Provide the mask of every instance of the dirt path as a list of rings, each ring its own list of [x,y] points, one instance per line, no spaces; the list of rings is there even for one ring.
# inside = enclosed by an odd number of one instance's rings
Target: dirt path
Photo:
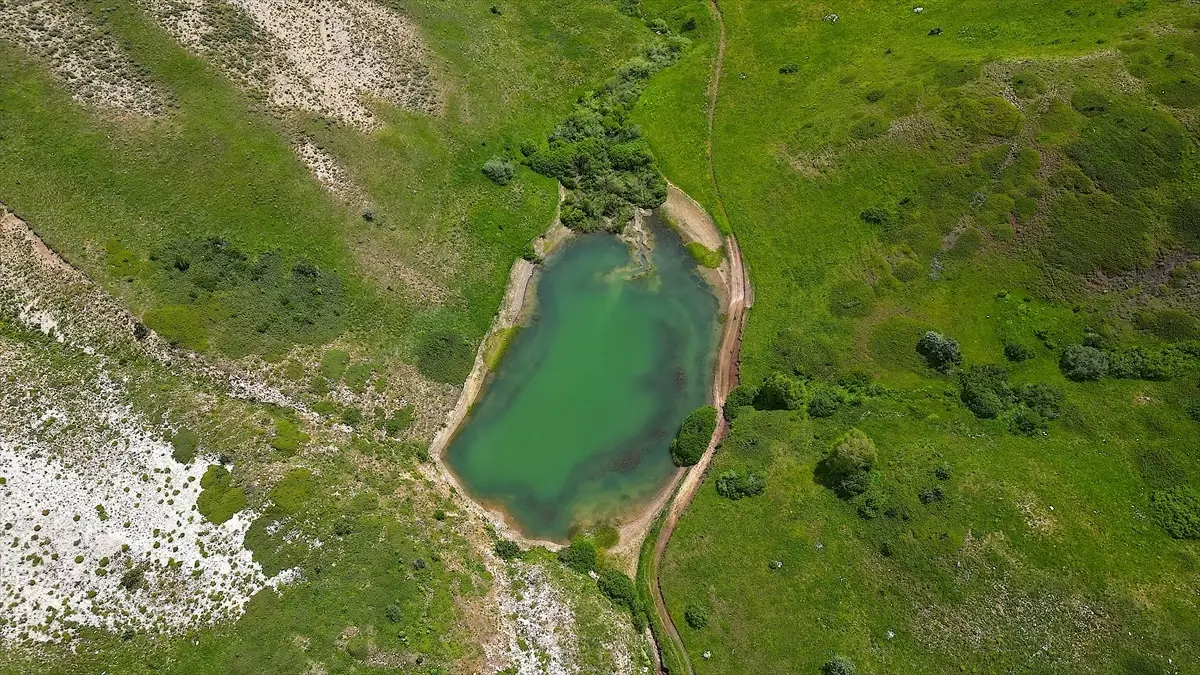
[[[749,281],[736,239],[731,234],[725,241],[727,267],[725,271],[727,319],[723,330],[713,382],[712,401],[718,412],[718,423],[708,446],[700,461],[688,470],[669,505],[657,537],[647,572],[652,588],[656,613],[681,659],[686,675],[693,675],[694,671],[682,639],[667,609],[660,579],[661,560],[680,517],[690,504],[702,482],[717,447],[729,427],[722,411],[726,397],[738,383],[741,337],[746,319],[746,310],[753,303]],[[710,8],[719,27],[718,48],[708,89],[706,156],[719,219],[724,223],[728,222],[718,188],[713,157],[713,131],[726,43],[726,34],[723,15],[717,0],[709,0]],[[690,212],[686,204],[678,203],[680,208]],[[666,672],[659,659],[660,674]]]

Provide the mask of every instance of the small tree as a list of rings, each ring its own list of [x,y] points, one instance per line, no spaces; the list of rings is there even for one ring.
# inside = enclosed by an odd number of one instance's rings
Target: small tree
[[[591,542],[584,539],[576,539],[568,546],[560,550],[557,555],[559,561],[569,568],[579,573],[584,574],[595,569],[597,562],[597,552],[595,547]]]
[[[779,371],[772,373],[764,380],[757,393],[754,400],[754,406],[761,410],[796,410],[802,407],[805,401],[805,392],[803,383],[797,379]]]
[[[845,657],[840,655],[836,655],[824,663],[821,668],[822,675],[856,675],[856,668],[852,661]]]
[[[958,342],[935,331],[927,331],[919,341],[917,347],[917,352],[925,358],[930,367],[943,372],[948,372],[963,361]]]
[[[870,474],[877,460],[877,453],[873,441],[858,429],[852,428],[836,441],[830,454],[817,465],[818,481],[834,490],[843,498],[849,498],[864,492],[868,486]]]
[[[688,605],[685,611],[685,620],[690,627],[697,630],[703,629],[707,626],[709,619],[709,615],[708,611],[705,607],[698,605]]]
[[[675,439],[670,443],[670,450],[673,461],[678,466],[692,466],[698,462],[707,448],[716,426],[716,409],[711,406],[702,406],[691,413],[684,419]]]
[[[518,544],[512,540],[504,539],[500,539],[494,543],[494,551],[497,556],[504,560],[511,560],[519,557],[522,553]]]
[[[482,172],[490,179],[499,185],[507,185],[513,178],[515,174],[515,169],[512,163],[507,157],[499,156],[494,156],[482,166]]]
[[[840,389],[828,386],[821,386],[814,391],[808,404],[808,412],[810,416],[820,418],[829,417],[835,414],[840,407],[845,401],[845,397]]]
[[[1099,380],[1108,373],[1109,365],[1108,356],[1098,348],[1077,344],[1066,346],[1060,358],[1060,369],[1068,379],[1079,381]]]

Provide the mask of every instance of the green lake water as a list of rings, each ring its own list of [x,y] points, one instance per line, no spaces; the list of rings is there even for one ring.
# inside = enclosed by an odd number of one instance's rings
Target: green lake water
[[[718,302],[678,237],[651,218],[655,242],[649,272],[635,264],[629,246],[608,235],[589,235],[573,239],[551,255],[539,279],[535,309],[528,326],[517,335],[473,410],[446,452],[447,463],[476,500],[504,509],[528,536],[562,541],[568,537],[573,526],[590,524],[621,516],[648,503],[666,483],[674,469],[667,448],[685,415],[708,400],[717,336]]]

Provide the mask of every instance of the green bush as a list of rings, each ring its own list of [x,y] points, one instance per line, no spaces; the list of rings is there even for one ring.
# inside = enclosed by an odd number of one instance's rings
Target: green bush
[[[502,560],[512,560],[520,557],[522,552],[518,544],[512,540],[504,539],[500,539],[495,542],[494,547],[495,554]]]
[[[904,258],[896,263],[893,267],[893,274],[899,281],[907,283],[915,280],[922,275],[924,268],[919,262],[910,258]]]
[[[1060,369],[1067,378],[1076,381],[1085,381],[1098,380],[1107,375],[1109,367],[1109,360],[1107,355],[1102,351],[1096,348],[1077,344],[1066,346],[1060,357]]]
[[[1033,348],[1021,342],[1010,341],[1006,341],[1004,345],[1003,352],[1007,360],[1014,362],[1022,362],[1034,358],[1035,352]]]
[[[699,630],[704,628],[708,625],[709,619],[709,613],[706,607],[698,605],[692,604],[685,609],[685,621],[692,629]]]
[[[1148,331],[1165,340],[1177,341],[1195,339],[1200,338],[1200,320],[1180,309],[1164,309],[1142,312],[1136,317],[1136,324],[1139,329]]]
[[[1005,369],[992,365],[976,365],[962,371],[959,376],[960,384],[960,398],[969,410],[977,417],[984,419],[992,419],[997,417],[1011,406],[1016,399],[1007,379],[1008,374]]]
[[[1155,520],[1173,539],[1200,539],[1200,495],[1193,488],[1181,485],[1166,489],[1156,490],[1151,493],[1150,502],[1151,511]]]
[[[711,406],[702,406],[691,413],[684,419],[676,436],[671,442],[670,449],[672,459],[676,466],[692,466],[698,462],[706,450],[716,428],[717,419],[717,410]]]
[[[320,373],[328,380],[332,382],[337,382],[341,380],[346,370],[350,360],[350,356],[346,351],[333,349],[326,352],[323,356],[320,363]]]
[[[864,433],[856,428],[852,428],[835,441],[830,453],[818,463],[815,472],[817,482],[833,490],[845,500],[865,492],[869,484],[869,477],[877,461],[877,454],[874,442]]]
[[[742,383],[729,393],[726,399],[724,407],[725,418],[732,422],[737,416],[738,409],[744,407],[753,405],[758,393],[758,387],[750,385],[746,383]]]
[[[1046,419],[1055,419],[1060,416],[1064,397],[1062,389],[1054,385],[1042,383],[1020,385],[1014,389],[1015,396],[1020,403],[1040,416]]]
[[[313,497],[317,484],[311,470],[302,468],[290,471],[269,493],[269,497],[281,511],[287,514],[297,513],[307,501]]]
[[[288,456],[294,455],[303,444],[309,440],[308,435],[302,432],[295,423],[287,419],[280,418],[275,420],[274,427],[274,433],[271,442],[273,448]]]
[[[394,411],[392,414],[385,419],[383,424],[385,433],[390,437],[398,436],[409,428],[413,421],[415,413],[414,407],[410,404]]]
[[[824,418],[833,416],[846,400],[844,393],[838,388],[830,386],[819,386],[814,389],[808,404],[808,412],[811,417]]]
[[[840,655],[835,655],[823,664],[821,668],[821,675],[855,675],[857,671],[852,661],[845,657]]]
[[[765,476],[759,473],[750,471],[743,475],[733,470],[729,470],[720,474],[714,484],[718,495],[735,501],[745,497],[757,496],[765,492]]]
[[[210,465],[201,479],[202,490],[197,499],[197,509],[204,518],[215,524],[221,524],[227,521],[236,513],[246,507],[245,491],[240,487],[231,487],[231,477],[227,469],[219,465]]]
[[[575,539],[570,545],[559,550],[557,557],[560,562],[570,569],[582,574],[586,573],[595,569],[597,562],[597,550],[593,543],[584,539]]]
[[[174,460],[182,464],[190,464],[195,457],[200,438],[196,433],[187,428],[181,428],[172,437],[171,442],[173,449],[172,455]]]
[[[458,385],[465,381],[473,366],[475,354],[472,348],[457,332],[447,329],[431,331],[423,337],[416,354],[416,365],[421,374],[434,381]]]
[[[830,310],[835,316],[844,317],[860,317],[869,315],[872,311],[874,300],[874,293],[870,285],[861,280],[855,279],[839,281],[832,287],[829,304]]]
[[[1148,348],[1136,346],[1128,349],[1110,351],[1108,355],[1109,363],[1108,375],[1115,378],[1160,381],[1166,381],[1178,376],[1187,366],[1190,360],[1187,355],[1172,347],[1160,348]]]
[[[615,569],[605,569],[600,572],[597,582],[599,588],[603,594],[616,604],[635,612],[641,605],[633,581],[625,574]]]
[[[760,410],[798,410],[805,404],[805,385],[799,380],[784,373],[776,371],[767,376],[758,389],[753,402],[754,407]]]
[[[1007,138],[1015,135],[1019,130],[1024,120],[1024,116],[1019,109],[1002,97],[988,97],[980,99],[971,97],[965,97],[948,106],[944,112],[945,117],[953,124],[963,129],[972,140],[981,141],[989,137],[998,137]]]
[[[1035,411],[1025,406],[1016,406],[1008,416],[1008,430],[1015,435],[1028,436],[1033,436],[1044,431],[1047,427],[1047,420]]]
[[[1112,103],[1111,97],[1096,89],[1084,86],[1078,89],[1073,94],[1071,100],[1072,107],[1077,111],[1089,117],[1097,116],[1107,112]]]
[[[481,169],[482,173],[498,185],[506,185],[511,182],[515,175],[515,168],[512,162],[508,157],[502,156],[494,156],[485,162]]]
[[[937,332],[928,331],[921,337],[916,346],[917,353],[924,357],[929,367],[942,372],[949,372],[963,360],[958,342]]]
[[[1071,165],[1067,165],[1050,176],[1048,180],[1051,187],[1068,190],[1076,193],[1083,194],[1092,192],[1095,188],[1090,178],[1078,167]]]

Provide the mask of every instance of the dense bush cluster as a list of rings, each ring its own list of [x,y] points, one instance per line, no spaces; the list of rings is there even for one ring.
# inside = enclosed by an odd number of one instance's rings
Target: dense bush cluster
[[[430,332],[423,337],[416,351],[416,365],[421,374],[430,380],[454,384],[461,384],[469,374],[474,363],[475,351],[458,332],[450,329],[442,329]]]
[[[802,408],[805,402],[806,394],[804,384],[798,379],[781,372],[773,372],[765,378],[759,387],[753,399],[754,407],[761,410],[796,410]]]
[[[848,499],[866,491],[870,484],[871,474],[878,459],[875,444],[867,435],[858,429],[852,428],[835,442],[831,451],[816,467],[816,478],[819,483],[835,491],[841,498]]]
[[[579,573],[586,573],[595,569],[598,561],[597,549],[593,543],[585,539],[575,539],[570,545],[559,550],[557,557],[559,561],[567,567]]]
[[[210,522],[219,525],[227,521],[236,513],[246,507],[246,497],[243,488],[230,485],[232,478],[228,470],[219,465],[210,465],[201,479],[202,490],[197,499],[197,510]]]
[[[708,625],[709,619],[709,613],[707,608],[703,606],[693,604],[686,607],[685,612],[685,621],[692,629],[699,630],[704,628]]]
[[[1060,357],[1060,369],[1067,378],[1076,381],[1087,381],[1098,380],[1107,375],[1109,367],[1108,356],[1098,348],[1077,344],[1066,346]]]
[[[924,334],[918,343],[916,348],[918,353],[923,356],[930,367],[943,372],[948,372],[961,363],[962,359],[960,347],[956,341],[937,332],[929,331]]]
[[[521,549],[517,543],[508,539],[499,539],[494,544],[493,551],[501,560],[512,560],[520,557],[522,553]]]
[[[667,184],[658,169],[648,144],[641,136],[639,129],[628,118],[649,77],[677,60],[687,41],[677,37],[666,37],[653,44],[641,56],[622,65],[615,76],[599,90],[581,99],[572,112],[551,134],[546,148],[524,146],[525,162],[537,173],[558,179],[570,192],[561,209],[563,225],[581,231],[607,230],[620,231],[630,221],[636,208],[655,208],[666,200]]]
[[[1045,429],[1049,421],[1060,416],[1064,392],[1052,385],[1039,383],[1014,386],[1009,383],[1007,370],[993,365],[977,365],[966,369],[959,375],[961,400],[972,413],[983,419],[991,419],[1003,416],[1007,419],[1010,431],[1019,435],[1033,435]]]
[[[765,491],[766,481],[765,476],[755,471],[749,471],[744,474],[734,470],[727,470],[719,475],[715,484],[716,491],[721,496],[735,501],[745,497],[757,496]]]
[[[515,175],[515,168],[510,158],[503,156],[493,156],[482,166],[482,173],[490,179],[499,185],[506,185],[512,180]]]
[[[1182,343],[1156,348],[1137,346],[1121,349],[1104,350],[1096,346],[1073,344],[1065,348],[1060,358],[1060,369],[1067,378],[1077,381],[1097,380],[1107,376],[1122,379],[1165,381],[1177,377],[1195,365],[1200,355],[1200,346],[1190,343]]]
[[[717,424],[717,410],[711,406],[702,406],[691,413],[685,418],[675,438],[670,445],[671,456],[676,466],[691,466],[697,463],[707,448]]]

